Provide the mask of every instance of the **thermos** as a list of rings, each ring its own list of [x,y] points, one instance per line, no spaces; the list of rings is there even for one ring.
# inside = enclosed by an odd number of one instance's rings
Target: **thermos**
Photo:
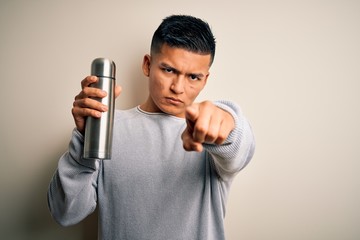
[[[84,145],[83,158],[88,159],[111,159],[112,144],[113,126],[114,119],[115,99],[114,93],[115,83],[115,64],[112,60],[104,58],[95,58],[91,65],[91,75],[96,75],[99,79],[99,81],[90,86],[101,89],[107,92],[107,96],[101,99],[95,99],[103,104],[108,106],[108,111],[101,114],[103,115],[99,118],[88,117],[86,121]]]

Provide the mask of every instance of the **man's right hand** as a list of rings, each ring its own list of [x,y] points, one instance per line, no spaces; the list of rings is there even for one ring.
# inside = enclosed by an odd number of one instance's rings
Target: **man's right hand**
[[[72,113],[77,130],[83,134],[84,134],[85,130],[85,126],[86,118],[90,116],[96,118],[100,118],[102,112],[106,112],[109,107],[96,100],[91,98],[103,98],[107,96],[107,93],[103,90],[92,87],[90,85],[97,82],[98,78],[95,76],[88,76],[81,81],[81,86],[82,90],[75,98],[73,104]],[[115,98],[119,96],[121,92],[121,87],[118,85],[116,85],[115,90]]]

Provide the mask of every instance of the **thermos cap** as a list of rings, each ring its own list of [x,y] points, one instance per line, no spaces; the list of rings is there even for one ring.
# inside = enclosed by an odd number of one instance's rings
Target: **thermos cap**
[[[105,58],[97,58],[95,59],[94,59],[91,65],[91,75],[97,76],[100,77],[106,77],[115,79],[115,72],[116,68],[115,64],[112,60]]]

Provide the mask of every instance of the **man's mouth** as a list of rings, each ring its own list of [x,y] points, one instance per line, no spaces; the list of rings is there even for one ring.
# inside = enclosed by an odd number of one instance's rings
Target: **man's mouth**
[[[183,103],[183,101],[177,98],[171,97],[166,97],[167,101],[171,102],[169,103],[178,104]]]

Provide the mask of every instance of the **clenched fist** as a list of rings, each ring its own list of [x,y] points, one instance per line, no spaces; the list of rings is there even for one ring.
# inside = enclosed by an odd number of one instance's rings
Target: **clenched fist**
[[[220,108],[215,105],[209,101],[198,103],[194,103],[188,107],[187,107],[185,116],[186,120],[187,126],[182,134],[183,146],[185,150],[190,151],[194,151],[201,152],[203,148],[202,144],[205,143],[222,144],[226,140],[230,133],[235,127],[235,122],[231,114]]]

